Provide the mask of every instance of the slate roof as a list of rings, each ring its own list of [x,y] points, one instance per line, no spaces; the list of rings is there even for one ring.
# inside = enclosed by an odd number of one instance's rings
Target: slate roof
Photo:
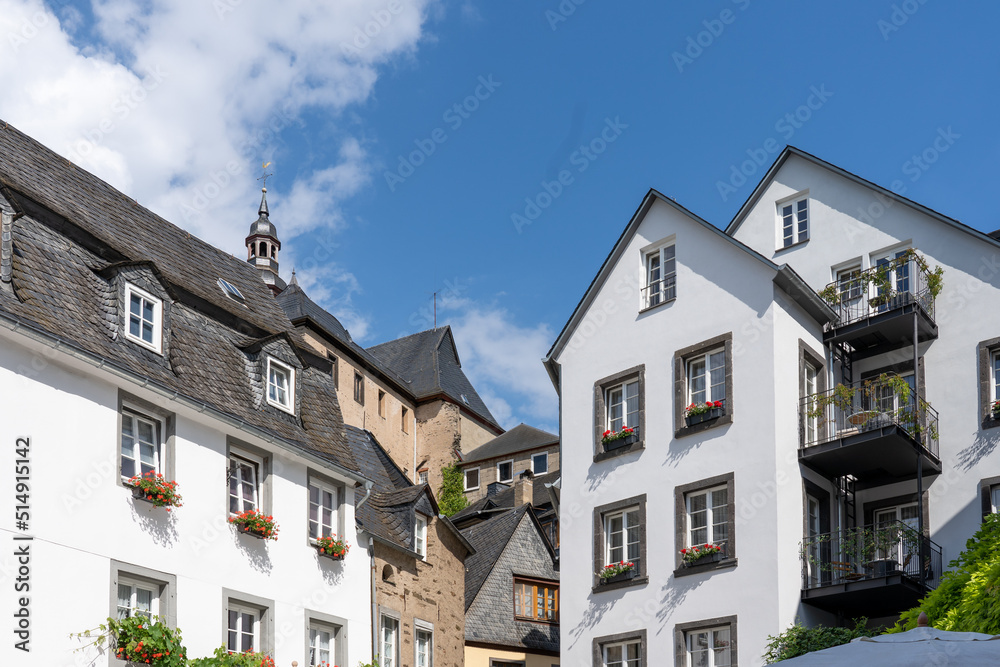
[[[558,436],[522,423],[507,432],[471,451],[463,457],[462,463],[472,463],[548,446],[553,446],[559,443]]]
[[[428,330],[368,348],[369,352],[395,371],[409,383],[410,390],[418,400],[440,394],[444,394],[457,404],[466,408],[501,433],[503,429],[498,424],[462,369],[450,325],[442,328]]]
[[[254,353],[243,350],[262,337],[293,330],[258,273],[246,263],[208,245],[147,210],[96,177],[80,169],[28,137],[0,123],[0,194],[25,214],[13,222],[13,291],[0,289],[0,317],[47,338],[59,340],[70,352],[82,355],[143,382],[155,390],[207,407],[242,428],[251,428],[290,446],[351,471],[358,469],[344,437],[342,416],[330,375],[315,368],[299,368],[299,418],[259,402],[259,377],[253,376]],[[164,324],[163,356],[125,340],[118,326],[119,306],[106,274],[119,271],[145,273],[151,282],[166,279],[170,325]],[[247,308],[226,297],[215,281],[220,276],[236,285],[246,298]],[[288,339],[283,335],[265,344],[288,350]]]
[[[528,506],[524,505],[516,510],[508,512],[491,520],[465,529],[460,532],[475,547],[476,553],[466,559],[465,608],[469,608],[513,534],[520,520],[528,510]]]
[[[489,512],[493,510],[508,510],[514,508],[514,487],[512,486],[492,496],[483,497],[451,516],[452,521],[458,525],[474,517],[481,512]],[[548,490],[545,485],[554,483],[560,476],[559,470],[533,478],[532,497],[532,506],[544,511],[551,507],[552,501]]]

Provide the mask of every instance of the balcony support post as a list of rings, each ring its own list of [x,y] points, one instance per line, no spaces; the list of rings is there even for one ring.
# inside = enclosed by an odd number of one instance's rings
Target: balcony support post
[[[917,460],[917,502],[919,539],[918,556],[919,580],[921,587],[925,586],[925,521],[923,505],[922,448],[922,439],[928,435],[919,430],[921,438],[921,446],[916,450]],[[917,309],[914,307],[913,320],[913,357],[914,387],[916,395],[913,408],[916,428],[919,428],[921,424],[919,407],[920,403],[919,349],[918,344],[918,320]]]

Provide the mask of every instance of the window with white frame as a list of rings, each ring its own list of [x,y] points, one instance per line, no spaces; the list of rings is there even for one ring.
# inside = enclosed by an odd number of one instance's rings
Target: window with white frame
[[[513,460],[499,462],[497,465],[497,478],[499,482],[506,483],[513,482]]]
[[[778,204],[778,210],[781,239],[781,247],[786,248],[792,245],[808,240],[809,236],[808,213],[808,198],[802,198],[797,200],[785,202]]]
[[[466,491],[477,490],[480,485],[480,470],[477,466],[476,468],[468,468],[464,470],[464,490]]]
[[[152,584],[126,578],[121,576],[118,581],[117,606],[117,616],[120,621],[126,618],[141,616],[149,619],[159,614],[159,586]]]
[[[267,363],[267,402],[287,412],[294,412],[294,372],[292,368],[268,356]]]
[[[874,294],[869,294],[876,311],[881,312],[895,307],[893,297],[907,293],[911,291],[910,268],[911,261],[906,259],[909,249],[901,249],[876,257],[872,257],[872,265],[877,268],[884,269],[888,280],[888,292],[881,286],[876,286]]]
[[[425,469],[418,471],[418,484],[424,484],[428,483],[429,476],[429,471]]]
[[[427,518],[419,513],[416,515],[414,537],[414,551],[422,558],[426,558],[427,522]]]
[[[336,650],[336,633],[335,629],[324,624],[310,622],[309,629],[309,667],[328,667],[335,664]]]
[[[433,631],[424,627],[417,627],[414,632],[415,640],[415,661],[416,667],[433,667]]]
[[[724,485],[700,491],[688,493],[686,497],[687,527],[687,547],[706,544],[725,544],[728,538],[729,514],[729,508],[728,487]]]
[[[688,667],[729,667],[732,663],[732,656],[729,625],[711,628],[701,629],[688,631],[685,636]]]
[[[259,509],[259,501],[261,462],[254,457],[244,454],[230,454],[229,467],[229,514],[240,514],[247,511]]]
[[[161,449],[162,423],[158,420],[128,408],[123,408],[121,415],[121,477],[127,480],[137,475],[141,476],[150,473],[161,473]]]
[[[607,430],[618,431],[625,426],[634,428],[638,427],[639,407],[639,382],[637,379],[610,387],[605,390],[605,402],[607,407],[606,422]]]
[[[125,327],[126,338],[158,353],[161,351],[162,335],[162,309],[163,305],[161,300],[131,284],[126,283],[125,303],[128,310]]]
[[[640,531],[641,519],[638,507],[610,513],[604,515],[605,555],[604,564],[610,564],[622,562],[630,562],[637,563],[640,557]]]
[[[260,637],[260,614],[259,610],[230,602],[227,611],[227,643],[226,647],[229,652],[238,653],[261,650]]]
[[[993,514],[1000,513],[1000,484],[991,485],[990,492],[991,503],[992,509]]]
[[[381,658],[380,667],[398,667],[399,636],[399,621],[393,617],[382,614],[381,619]]]
[[[602,658],[604,667],[639,667],[642,663],[642,641],[637,639],[628,641],[611,643],[602,645]]]
[[[726,401],[726,382],[725,349],[721,348],[687,360],[688,396],[688,403],[700,404],[707,402]]]
[[[334,486],[312,479],[309,484],[309,536],[312,540],[336,534],[338,529],[338,520],[339,498],[338,490]]]
[[[808,361],[803,361],[803,383],[805,396],[809,397],[818,393],[818,388],[819,370],[816,365]],[[816,443],[819,425],[819,416],[814,410],[809,410],[805,415],[805,431],[806,443]]]
[[[1000,400],[1000,350],[993,350],[991,357],[991,389],[992,387],[991,401],[994,402]]]
[[[548,471],[548,452],[541,452],[532,455],[532,474],[537,475],[546,474]]]
[[[644,295],[643,308],[649,308],[676,298],[676,269],[675,246],[671,244],[648,253],[645,256],[645,272],[646,284],[643,291]]]

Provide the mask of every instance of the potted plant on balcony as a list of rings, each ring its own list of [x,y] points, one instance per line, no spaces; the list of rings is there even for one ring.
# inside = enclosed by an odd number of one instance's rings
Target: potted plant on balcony
[[[271,515],[263,515],[263,513],[256,510],[249,510],[240,514],[229,517],[228,521],[235,526],[241,532],[261,539],[270,540],[277,540],[278,526]]]
[[[684,416],[687,427],[721,417],[724,413],[724,405],[723,401],[706,402],[704,403],[693,403],[685,408]]]
[[[683,566],[687,567],[720,561],[724,556],[724,543],[715,544],[709,543],[701,545],[695,545],[681,550],[682,560]]]
[[[345,539],[340,539],[335,535],[321,537],[315,540],[315,544],[321,556],[335,560],[343,560],[350,547]]]
[[[598,574],[600,580],[600,584],[609,584],[633,579],[635,575],[635,566],[633,562],[620,561],[620,562],[606,565]]]
[[[151,503],[157,507],[166,507],[166,511],[170,512],[172,507],[180,507],[182,498],[177,491],[177,482],[166,480],[162,474],[151,471],[141,475],[135,475],[125,483],[133,488],[133,495],[135,499]]]
[[[638,433],[636,428],[624,426],[619,431],[607,430],[602,434],[601,442],[606,452],[630,445],[638,441]]]

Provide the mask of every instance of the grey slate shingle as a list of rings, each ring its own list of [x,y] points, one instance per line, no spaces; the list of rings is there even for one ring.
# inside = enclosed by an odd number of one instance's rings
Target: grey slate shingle
[[[558,436],[522,423],[507,432],[471,451],[463,457],[462,464],[475,462],[558,444],[559,440]]]

